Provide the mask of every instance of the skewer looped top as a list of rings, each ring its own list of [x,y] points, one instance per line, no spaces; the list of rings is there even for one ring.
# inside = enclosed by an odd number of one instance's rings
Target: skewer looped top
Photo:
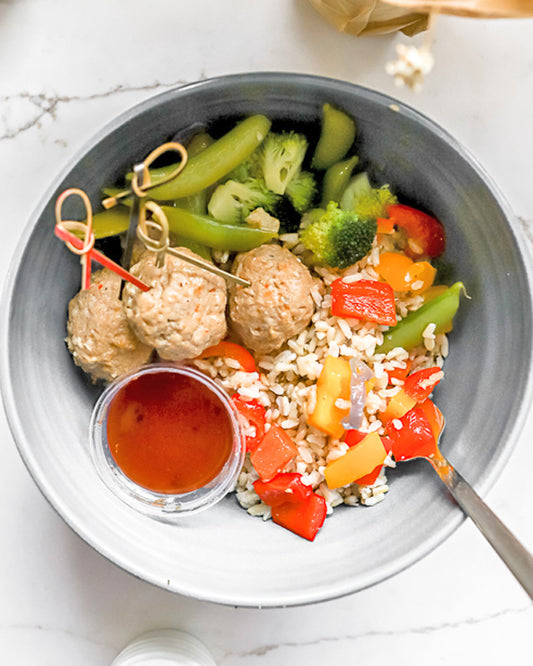
[[[94,247],[95,237],[92,231],[92,207],[89,199],[87,195],[83,190],[76,188],[70,188],[61,193],[56,202],[55,208],[56,226],[67,232],[81,231],[84,235],[81,247],[65,240],[68,249],[80,256],[80,262],[82,266],[82,289],[88,289],[90,284],[91,272],[91,265],[89,254]],[[78,195],[82,200],[85,207],[87,218],[86,223],[71,220],[67,221],[62,219],[62,207],[65,200],[72,195]]]
[[[152,188],[168,183],[175,178],[182,172],[186,165],[188,160],[188,154],[183,145],[177,142],[168,142],[161,145],[150,153],[141,164],[143,171],[142,185],[139,185],[137,175],[134,173],[131,184],[131,188],[122,191],[117,194],[102,201],[104,208],[108,209],[118,204],[120,200],[133,194],[140,198],[145,197]],[[155,183],[152,183],[149,170],[149,166],[158,158],[166,152],[175,152],[179,154],[181,158],[175,169]]]
[[[95,249],[95,237],[92,231],[92,208],[87,194],[82,190],[75,188],[70,188],[61,193],[56,201],[55,210],[56,223],[54,231],[59,238],[64,241],[69,250],[80,257],[80,261],[82,265],[82,289],[90,288],[91,263],[93,259],[105,267],[115,272],[122,278],[131,282],[143,291],[148,291],[150,287],[117,264],[102,253]],[[85,205],[87,217],[87,223],[71,220],[62,220],[62,206],[65,200],[72,195],[77,195],[81,197]],[[82,232],[83,240],[78,237],[74,232]]]

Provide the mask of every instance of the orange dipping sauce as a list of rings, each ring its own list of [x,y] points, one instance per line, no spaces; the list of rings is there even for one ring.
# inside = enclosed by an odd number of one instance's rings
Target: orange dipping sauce
[[[162,370],[138,376],[120,388],[110,403],[107,419],[107,439],[110,452],[117,465],[127,477],[137,484],[151,491],[168,494],[181,494],[203,487],[217,476],[230,456],[233,443],[233,429],[230,415],[219,397],[198,380],[179,373]]]

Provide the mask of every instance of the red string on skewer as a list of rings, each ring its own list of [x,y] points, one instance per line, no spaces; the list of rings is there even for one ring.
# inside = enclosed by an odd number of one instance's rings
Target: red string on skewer
[[[92,209],[89,199],[84,191],[76,188],[69,188],[58,197],[55,208],[56,222],[54,230],[57,237],[64,241],[69,249],[74,253],[80,256],[80,261],[82,265],[82,289],[88,289],[90,285],[91,269],[91,260],[94,260],[106,268],[111,270],[143,291],[149,291],[150,287],[127,271],[121,266],[107,257],[102,253],[94,248],[95,238],[92,229]],[[76,221],[64,221],[61,217],[61,211],[63,203],[67,197],[74,194],[79,195],[83,200],[87,214],[87,223]],[[76,236],[72,231],[81,231],[84,235],[83,240]]]

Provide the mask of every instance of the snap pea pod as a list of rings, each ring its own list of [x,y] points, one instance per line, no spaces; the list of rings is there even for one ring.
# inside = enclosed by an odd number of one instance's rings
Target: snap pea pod
[[[312,167],[318,169],[326,169],[335,163],[343,159],[350,148],[355,138],[356,132],[356,126],[354,120],[345,112],[326,103],[323,107],[322,123],[320,136],[312,160]]]
[[[183,171],[174,180],[153,188],[150,192],[150,198],[159,201],[167,201],[184,198],[194,194],[210,186],[247,159],[263,140],[270,129],[271,121],[262,114],[247,117],[219,139],[189,160]],[[157,183],[176,169],[176,164],[149,170],[152,183]]]
[[[96,239],[100,239],[120,234],[126,231],[129,225],[129,210],[121,205],[94,215],[92,229]],[[186,247],[200,256],[205,259],[211,260],[211,254],[209,248],[194,240],[172,233],[172,229],[169,229],[172,235],[173,243],[177,246]]]
[[[335,163],[326,170],[324,177],[322,189],[323,193],[321,206],[325,209],[330,201],[339,202],[344,191],[350,179],[352,173],[359,160],[359,156],[354,156],[345,160]]]
[[[411,312],[385,334],[383,343],[376,349],[376,353],[386,353],[397,347],[401,347],[408,351],[423,343],[423,333],[429,323],[434,323],[436,327],[435,332],[439,334],[451,321],[459,308],[460,295],[464,290],[463,282],[457,282],[441,295],[426,303],[419,309]]]
[[[194,213],[205,215],[207,212],[208,190],[203,188],[200,191],[178,200],[174,204],[175,206],[189,210]],[[214,139],[205,132],[200,132],[192,137],[187,146],[188,156],[190,160],[214,143]]]
[[[276,233],[271,232],[245,225],[233,225],[220,223],[207,216],[198,215],[184,209],[167,206],[161,206],[169,222],[169,230],[180,237],[188,238],[213,249],[241,252],[245,252],[265,243],[276,237]]]

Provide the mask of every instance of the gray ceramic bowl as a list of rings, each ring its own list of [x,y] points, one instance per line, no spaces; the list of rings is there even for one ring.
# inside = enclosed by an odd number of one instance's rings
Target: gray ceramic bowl
[[[429,209],[445,223],[448,239],[447,257],[455,264],[455,275],[467,285],[471,300],[463,302],[450,342],[445,381],[438,389],[437,399],[448,420],[442,449],[476,488],[482,492],[495,480],[511,450],[531,391],[532,319],[529,280],[511,212],[484,171],[459,144],[434,123],[397,101],[347,83],[300,75],[266,73],[224,77],[166,92],[133,108],[102,130],[55,182],[34,215],[14,258],[5,292],[1,347],[3,395],[10,425],[24,461],[39,487],[68,524],[95,549],[128,571],[163,588],[201,599],[241,606],[282,606],[330,599],[362,589],[400,571],[430,551],[460,525],[463,515],[452,503],[436,476],[420,462],[406,464],[391,473],[388,500],[371,508],[338,508],[312,544],[270,523],[249,517],[230,495],[211,510],[170,527],[135,512],[110,493],[93,469],[88,448],[88,429],[91,411],[100,391],[74,365],[64,344],[67,303],[79,286],[79,263],[53,235],[55,197],[68,186],[84,187],[96,208],[101,185],[114,182],[126,169],[180,129],[223,116],[263,112],[275,119],[317,120],[323,101],[334,102],[355,115],[359,126],[359,152],[380,180],[393,184],[405,200]]]

